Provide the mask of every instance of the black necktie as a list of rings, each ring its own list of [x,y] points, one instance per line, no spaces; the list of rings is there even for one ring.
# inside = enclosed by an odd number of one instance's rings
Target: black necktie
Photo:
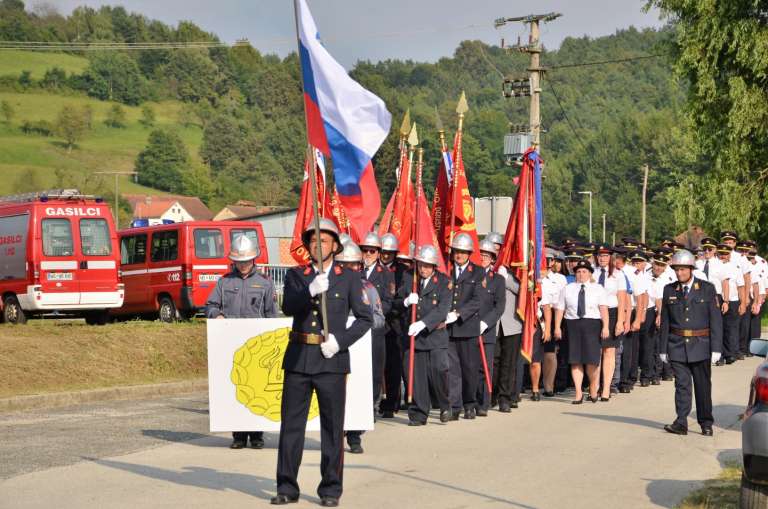
[[[687,298],[689,290],[688,286],[684,285],[683,288],[683,297],[684,299]]]
[[[581,283],[581,288],[579,292],[578,298],[577,313],[578,318],[583,318],[586,313],[586,306],[585,285]]]
[[[709,261],[708,258],[705,262],[704,268],[703,271],[706,276],[709,277],[708,273],[709,267]]]
[[[601,272],[598,282],[601,286],[605,287],[605,277],[606,271],[605,273],[605,268],[603,268],[602,267]]]

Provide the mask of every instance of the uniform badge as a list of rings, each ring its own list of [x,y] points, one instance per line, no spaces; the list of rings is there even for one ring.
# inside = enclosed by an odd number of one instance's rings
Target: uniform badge
[[[699,283],[697,282],[694,283],[694,288],[695,290],[699,290]]]
[[[311,267],[309,265],[305,267],[304,271],[304,275],[310,275],[310,274],[312,271]]]
[[[341,275],[343,269],[339,266],[335,266],[334,269],[335,274],[337,275]]]
[[[380,265],[377,265],[376,270],[378,272],[382,272],[382,269]]]
[[[436,284],[438,281],[438,279],[436,275],[433,275],[432,280],[432,282]]]
[[[261,288],[264,286],[259,284],[258,284],[254,284],[250,286],[253,288]]]

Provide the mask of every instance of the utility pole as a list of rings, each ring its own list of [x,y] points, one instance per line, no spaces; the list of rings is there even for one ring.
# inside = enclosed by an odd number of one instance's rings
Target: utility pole
[[[110,172],[104,171],[102,172],[94,172],[95,174],[110,175],[115,175],[115,206],[114,210],[115,224],[115,228],[119,230],[119,175],[132,175],[136,176],[138,172],[132,171],[114,171]]]
[[[540,23],[552,21],[563,15],[561,13],[551,13],[509,18],[499,18],[493,23],[496,29],[510,22],[521,22],[530,24],[529,44],[525,45],[518,44],[507,49],[530,54],[530,61],[528,71],[528,86],[527,94],[519,86],[523,80],[506,79],[503,88],[503,92],[506,97],[514,97],[517,90],[522,95],[530,95],[529,130],[531,138],[531,144],[540,149],[541,122],[540,107],[541,81],[544,70],[541,66],[540,57],[542,50],[540,39]],[[508,82],[512,84],[511,94],[507,89]],[[502,49],[505,42],[502,40]]]
[[[605,244],[606,240],[606,215],[604,212],[602,215],[602,243]]]
[[[641,227],[641,242],[645,243],[646,239],[646,219],[647,197],[647,186],[648,182],[649,168],[647,164],[643,165],[644,175],[643,179],[642,202]]]

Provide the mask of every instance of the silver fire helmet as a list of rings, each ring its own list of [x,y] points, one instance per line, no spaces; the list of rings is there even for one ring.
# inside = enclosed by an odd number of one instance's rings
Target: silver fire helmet
[[[464,232],[461,232],[454,237],[451,243],[451,249],[460,250],[470,252],[474,252],[474,246],[473,241],[470,235]]]
[[[485,236],[484,240],[486,240],[500,245],[503,244],[503,237],[500,233],[496,232],[490,232]]]
[[[679,266],[687,266],[693,268],[695,267],[695,257],[689,250],[682,249],[674,253],[669,262],[669,266],[673,268]]]
[[[365,236],[362,242],[360,242],[359,246],[373,247],[381,249],[382,247],[382,243],[377,233],[373,232],[368,232]]]
[[[438,253],[435,247],[431,245],[423,245],[419,247],[415,257],[416,261],[428,264],[434,265],[438,265],[439,261]]]
[[[398,238],[392,233],[385,233],[381,238],[381,249],[384,251],[390,251],[397,252],[399,248]]]
[[[335,261],[340,262],[362,262],[362,253],[359,247],[355,243],[350,241],[345,244],[341,253],[337,254],[334,258]]]
[[[228,258],[235,262],[248,261],[257,258],[260,254],[260,247],[255,243],[246,235],[238,235],[232,242]]]
[[[320,218],[320,231],[331,234],[334,238],[338,245],[337,249],[333,254],[341,253],[343,249],[343,245],[341,241],[338,229],[335,223],[329,219],[325,218]],[[302,242],[304,246],[308,248],[310,239],[315,231],[314,221],[311,221],[309,225],[302,234]]]
[[[495,257],[498,256],[499,248],[497,244],[491,241],[486,238],[479,243],[479,251],[484,252],[491,254]]]

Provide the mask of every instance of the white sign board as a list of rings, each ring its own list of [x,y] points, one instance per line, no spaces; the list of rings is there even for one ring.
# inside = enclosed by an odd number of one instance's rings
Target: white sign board
[[[283,377],[282,362],[292,322],[291,318],[272,318],[268,319],[207,319],[210,432],[243,431],[280,431],[280,411]],[[350,348],[351,373],[347,378],[346,408],[344,430],[373,430],[373,420],[371,338],[369,331]],[[307,424],[307,431],[318,431],[320,427],[317,399],[313,396]]]

